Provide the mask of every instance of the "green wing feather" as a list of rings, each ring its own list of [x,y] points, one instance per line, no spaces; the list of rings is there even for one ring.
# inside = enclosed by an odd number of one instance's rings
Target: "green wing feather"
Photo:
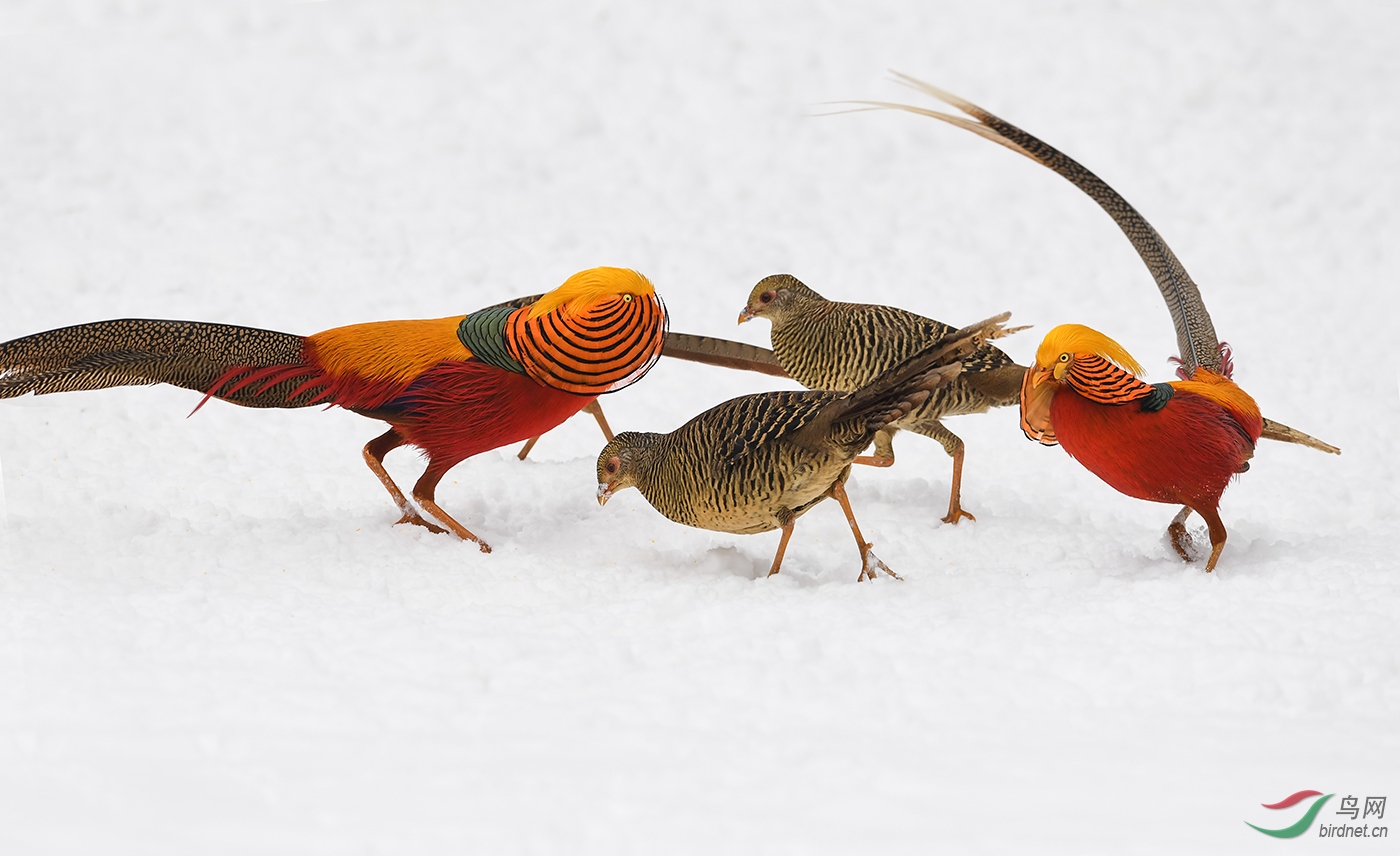
[[[458,339],[479,361],[516,373],[524,373],[524,366],[512,356],[506,342],[507,319],[518,309],[507,304],[485,308],[467,315],[458,326]]]

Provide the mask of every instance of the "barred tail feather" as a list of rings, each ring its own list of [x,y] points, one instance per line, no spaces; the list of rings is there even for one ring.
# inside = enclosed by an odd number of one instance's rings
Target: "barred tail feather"
[[[1333,454],[1340,454],[1339,448],[1278,422],[1264,417],[1261,438],[1301,445],[1320,451]]]
[[[24,337],[0,344],[0,398],[125,386],[166,383],[252,407],[301,407],[316,403],[316,391],[304,385],[318,371],[304,363],[302,336],[239,326],[196,322],[142,319],[121,319],[71,326]]]
[[[1197,286],[1163,238],[1137,210],[1099,177],[1073,159],[1020,128],[967,101],[907,75],[895,72],[894,76],[898,82],[941,101],[966,114],[970,119],[919,107],[888,102],[862,101],[856,103],[904,111],[937,119],[972,132],[1017,152],[1051,169],[1081,189],[1108,213],[1128,238],[1151,273],[1169,309],[1176,331],[1182,359],[1189,371],[1199,365],[1220,372],[1222,367],[1218,338]]]
[[[663,356],[733,369],[752,371],[778,377],[789,377],[771,350],[743,343],[712,337],[667,331],[662,352]]]

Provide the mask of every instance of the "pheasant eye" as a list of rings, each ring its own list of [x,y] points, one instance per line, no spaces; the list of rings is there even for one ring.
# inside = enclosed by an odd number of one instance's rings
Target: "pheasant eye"
[[[766,304],[772,302],[776,296],[775,292],[770,290],[762,293],[759,298],[760,302]]]
[[[620,466],[620,459],[616,456],[609,459],[605,465],[605,471],[610,475],[614,475],[617,473]]]
[[[633,295],[624,293],[622,297],[623,302],[628,303],[632,302]]]
[[[1059,358],[1059,362],[1066,363],[1070,360],[1070,355],[1067,353],[1062,353]]]

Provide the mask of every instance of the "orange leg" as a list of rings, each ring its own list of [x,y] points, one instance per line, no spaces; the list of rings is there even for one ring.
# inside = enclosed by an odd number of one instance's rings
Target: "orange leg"
[[[403,515],[395,524],[408,523],[424,527],[436,533],[445,533],[445,530],[427,521],[415,510],[387,472],[382,463],[384,456],[390,451],[402,445],[405,441],[394,428],[364,446],[363,454],[365,461],[387,490]]]
[[[582,412],[589,413],[594,416],[607,441],[610,442],[614,439],[614,435],[601,409],[599,402],[595,399],[582,409]]]
[[[464,540],[476,543],[482,552],[491,553],[491,547],[440,508],[435,501],[435,488],[446,471],[438,471],[430,461],[428,468],[416,484],[413,491],[414,499],[421,508],[444,525],[452,532]]]
[[[887,428],[877,432],[874,443],[874,454],[867,456],[863,455],[855,458],[852,463],[883,468],[892,466],[895,462],[895,455],[892,445],[892,439],[897,429]]]
[[[833,483],[830,494],[835,497],[841,506],[858,546],[862,562],[862,569],[857,581],[868,579],[874,580],[876,567],[896,579],[903,579],[874,555],[871,544],[865,541],[859,529],[842,483],[838,481]]]
[[[795,518],[788,510],[785,521],[782,525],[782,534],[778,548],[768,575],[770,577],[779,573],[780,567],[790,538],[793,531]]]
[[[518,453],[517,458],[522,461],[525,460],[528,455],[540,438],[539,435],[528,440]]]
[[[609,443],[615,437],[596,399],[580,410],[594,416],[604,434]],[[537,436],[528,440],[518,453],[517,459],[524,461],[541,437]]]
[[[964,448],[960,442],[953,455],[953,469],[949,508],[947,516],[941,518],[943,522],[955,525],[963,518],[975,521],[976,519],[974,515],[962,509],[960,505],[960,489],[964,457]]]
[[[945,523],[956,525],[963,518],[975,521],[974,515],[962,509],[960,502],[965,443],[936,419],[932,419],[908,425],[908,429],[936,440],[943,446],[946,453],[952,458],[953,465],[948,514],[941,519]]]
[[[1206,566],[1207,573],[1213,571],[1225,545],[1227,534],[1225,529],[1216,509],[1212,508],[1206,509],[1195,509],[1206,521],[1209,529],[1209,533],[1212,545],[1212,551]]]
[[[1193,561],[1187,551],[1191,546],[1191,539],[1185,528],[1185,521],[1194,509],[1207,523],[1212,549],[1206,565],[1206,572],[1213,571],[1224,548],[1227,538],[1227,532],[1215,508],[1193,508],[1185,505],[1169,525],[1168,532],[1174,547],[1185,561]]]

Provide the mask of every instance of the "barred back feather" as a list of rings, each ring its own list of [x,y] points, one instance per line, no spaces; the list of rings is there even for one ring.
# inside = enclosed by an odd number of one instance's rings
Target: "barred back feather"
[[[954,330],[951,326],[896,307],[831,301],[789,274],[778,274],[764,278],[752,289],[755,295],[772,290],[778,296],[761,314],[772,322],[773,353],[790,376],[810,389],[857,390]],[[943,416],[982,412],[993,406],[1005,406],[1017,401],[1022,370],[1001,350],[985,341],[963,360],[963,374],[954,382],[936,392],[909,416],[909,421],[933,420]]]

